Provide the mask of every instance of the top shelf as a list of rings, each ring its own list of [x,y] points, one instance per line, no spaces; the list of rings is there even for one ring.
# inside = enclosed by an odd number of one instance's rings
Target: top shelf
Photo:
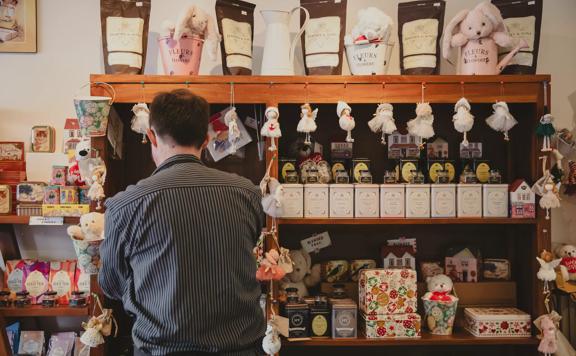
[[[141,101],[143,94],[148,103],[158,92],[181,88],[186,88],[204,97],[211,103],[228,103],[231,84],[235,87],[235,103],[264,103],[270,105],[297,103],[301,104],[306,98],[312,103],[333,103],[344,97],[350,103],[378,103],[383,100],[392,103],[414,103],[420,101],[422,95],[421,86],[425,83],[425,100],[434,103],[454,103],[464,94],[471,103],[491,103],[502,100],[512,103],[532,103],[543,102],[543,92],[542,83],[550,82],[550,75],[461,76],[457,75],[408,76],[402,75],[346,76],[175,76],[155,75],[105,75],[91,74],[91,83],[102,82],[110,83],[114,88],[116,93],[115,103],[132,103]],[[104,86],[95,85],[91,87],[92,95],[110,95],[109,89]]]

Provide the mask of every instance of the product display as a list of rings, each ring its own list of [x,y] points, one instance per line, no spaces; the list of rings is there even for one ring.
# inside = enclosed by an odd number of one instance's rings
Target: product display
[[[252,57],[253,51],[254,19],[254,14],[255,4],[239,0],[217,0],[215,5],[218,29],[222,37],[221,45],[222,67],[224,75],[251,75],[253,71],[253,61]]]

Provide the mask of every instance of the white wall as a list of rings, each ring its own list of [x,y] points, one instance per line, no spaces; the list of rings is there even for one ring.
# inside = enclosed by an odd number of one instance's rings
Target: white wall
[[[62,129],[65,118],[75,116],[72,98],[79,88],[89,80],[89,73],[103,73],[100,32],[99,1],[51,0],[38,0],[38,54],[0,54],[0,140],[29,140],[30,128],[35,125],[48,124],[57,128],[57,147],[61,146]],[[576,115],[576,67],[573,62],[576,57],[576,23],[572,20],[576,12],[576,0],[544,0],[544,12],[538,72],[552,74],[554,116],[559,127],[574,128]],[[63,229],[21,227],[18,231],[25,256],[35,257],[40,256],[57,258],[73,256],[73,251]],[[214,0],[183,0],[157,1],[153,3],[150,27],[150,43],[146,68],[146,73],[157,73],[161,70],[154,40],[163,20],[167,18],[175,19],[179,11],[189,4],[196,3],[214,15]],[[553,240],[576,242],[576,199],[563,198],[563,210],[553,215]],[[298,5],[298,0],[253,0],[257,5],[255,17],[255,68],[259,70],[259,55],[262,50],[264,25],[258,11],[262,8],[289,9]],[[28,158],[29,180],[48,180],[51,166],[65,159],[59,154],[37,154],[29,153]],[[357,9],[369,6],[377,6],[396,19],[398,1],[366,0],[348,0],[348,12],[347,27],[351,28],[355,20]],[[459,10],[473,6],[477,0],[447,0],[446,22]],[[220,63],[210,63],[207,57],[202,60],[201,74],[221,74]],[[396,45],[392,57],[390,74],[398,74],[398,45]],[[449,64],[443,62],[442,73],[449,74],[454,71]],[[295,17],[291,25],[295,33],[299,21]],[[297,67],[297,73],[303,74],[301,58]]]

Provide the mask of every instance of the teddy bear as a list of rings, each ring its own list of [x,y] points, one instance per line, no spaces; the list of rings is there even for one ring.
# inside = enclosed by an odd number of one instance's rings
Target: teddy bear
[[[369,8],[360,9],[357,14],[357,18],[358,20],[356,24],[352,29],[351,34],[345,36],[344,40],[346,45],[363,42],[371,42],[380,41],[387,42],[390,36],[394,22],[391,17],[387,15],[379,9],[374,7],[367,7]]]
[[[566,244],[559,247],[556,251],[557,256],[561,259],[560,265],[560,269],[562,276],[565,281],[572,281],[576,280],[576,246],[568,244]]]
[[[96,212],[90,212],[92,213],[85,214],[80,217],[80,224],[78,225],[68,226],[67,231],[68,235],[74,240],[95,241],[104,239],[104,214]]]
[[[453,289],[453,282],[451,278],[443,274],[439,274],[434,276],[426,278],[428,292],[424,295],[423,300],[433,300],[438,301],[449,302],[454,301],[456,297],[454,297],[451,293]]]
[[[186,36],[199,36],[206,40],[207,48],[209,55],[212,60],[216,59],[217,49],[221,38],[216,27],[214,19],[203,10],[196,5],[192,5],[187,10],[182,12],[176,23],[173,27],[173,38],[177,40]],[[162,27],[170,31],[172,27],[166,20]]]
[[[445,59],[449,58],[451,48],[462,48],[459,74],[498,74],[519,50],[527,46],[527,42],[521,39],[515,48],[498,64],[498,46],[508,48],[513,46],[515,41],[509,34],[499,9],[488,1],[484,1],[471,10],[462,10],[450,21],[444,30],[442,42],[442,54]]]
[[[75,161],[68,169],[68,184],[79,186],[90,185],[93,183],[92,174],[93,169],[97,166],[103,165],[102,159],[98,157],[92,157],[91,139],[88,137],[83,137],[76,146],[75,151]]]
[[[281,288],[284,292],[288,288],[297,288],[299,296],[303,297],[308,295],[308,289],[315,286],[321,282],[321,268],[320,264],[312,264],[310,255],[305,250],[301,249],[301,250],[290,250],[290,256],[293,262],[293,271],[285,276],[281,283]]]

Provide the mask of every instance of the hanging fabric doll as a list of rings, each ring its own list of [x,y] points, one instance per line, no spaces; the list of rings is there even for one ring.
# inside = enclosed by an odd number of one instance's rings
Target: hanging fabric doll
[[[275,249],[270,249],[269,251],[264,253],[264,257],[261,261],[256,273],[256,280],[263,281],[280,280],[284,277],[286,273],[278,264],[280,257],[279,252]]]
[[[423,147],[422,139],[428,139],[434,136],[435,134],[433,126],[434,118],[430,104],[422,102],[417,104],[416,111],[416,117],[407,122],[407,127],[409,134],[419,137],[420,142],[419,144],[421,150]]]
[[[493,130],[504,133],[504,140],[509,141],[508,131],[512,129],[518,122],[512,115],[509,111],[508,104],[502,101],[493,104],[493,114],[486,119],[486,122]]]
[[[569,196],[574,195],[576,192],[576,162],[571,160],[568,163],[568,174],[567,179],[565,185],[565,191],[564,193]]]
[[[262,341],[262,349],[266,354],[271,356],[275,355],[280,351],[281,347],[281,342],[275,323],[273,318],[267,324],[266,333],[265,331],[265,336]]]
[[[544,356],[551,356],[558,351],[557,338],[557,328],[555,323],[548,314],[541,316],[534,321],[534,323],[540,331],[542,333],[538,336],[541,340],[538,347],[538,351],[544,354]]]
[[[544,282],[544,290],[546,293],[549,289],[549,283],[556,281],[556,273],[555,268],[559,266],[559,265],[562,260],[561,258],[553,260],[553,255],[549,251],[543,250],[539,257],[536,258],[540,265],[540,267],[537,273],[537,278]]]
[[[282,216],[282,203],[284,192],[284,190],[282,186],[276,178],[270,177],[267,183],[263,192],[262,204],[264,212],[268,215],[273,218],[277,218]],[[266,192],[267,189],[269,193]]]
[[[105,193],[103,188],[106,178],[106,168],[103,164],[92,169],[92,183],[87,193],[88,198],[92,200],[97,202],[96,210],[101,210],[102,206],[101,205],[102,200],[105,198]]]
[[[146,103],[139,103],[132,106],[132,111],[134,115],[131,122],[131,129],[135,132],[143,135],[142,140],[143,144],[147,142],[146,135],[149,128],[149,115],[150,111]]]
[[[467,139],[467,132],[471,130],[474,124],[474,117],[471,113],[471,106],[466,98],[462,97],[455,105],[454,109],[455,113],[453,116],[453,120],[454,128],[459,132],[464,134],[462,144],[464,147],[468,147],[469,143]]]
[[[351,133],[355,126],[355,121],[351,114],[351,108],[346,102],[342,101],[338,101],[337,106],[337,114],[339,118],[339,124],[342,130],[347,131],[346,142],[354,142]]]
[[[537,136],[542,137],[543,141],[541,151],[544,152],[548,152],[552,151],[551,146],[551,137],[556,133],[553,123],[554,119],[552,115],[546,114],[540,118],[539,123],[536,129]]]
[[[271,144],[268,149],[271,151],[276,151],[277,147],[274,139],[282,136],[280,125],[278,120],[279,118],[279,111],[277,107],[271,107],[273,106],[266,108],[265,113],[266,121],[262,127],[260,132],[262,136],[271,138]]]
[[[397,129],[393,115],[393,105],[386,103],[382,103],[378,105],[375,113],[373,114],[374,116],[368,123],[369,128],[375,133],[382,132],[381,141],[382,145],[386,145],[386,135],[393,134]]]
[[[240,131],[237,122],[239,118],[236,112],[236,107],[231,107],[224,116],[225,123],[228,128],[228,140],[230,144],[229,152],[232,154],[235,154],[237,150],[236,143],[240,136]]]
[[[316,131],[317,125],[315,121],[318,113],[318,108],[312,111],[310,104],[306,103],[301,106],[301,112],[300,116],[301,118],[298,123],[297,128],[298,132],[306,133],[304,144],[311,145],[311,140],[310,133]]]
[[[543,176],[533,185],[532,190],[537,194],[541,196],[539,203],[540,207],[546,210],[546,219],[550,219],[550,209],[556,208],[560,208],[560,204],[559,191],[560,183],[555,184],[550,170],[546,169],[547,155],[540,158],[543,162],[542,171],[543,169]]]

